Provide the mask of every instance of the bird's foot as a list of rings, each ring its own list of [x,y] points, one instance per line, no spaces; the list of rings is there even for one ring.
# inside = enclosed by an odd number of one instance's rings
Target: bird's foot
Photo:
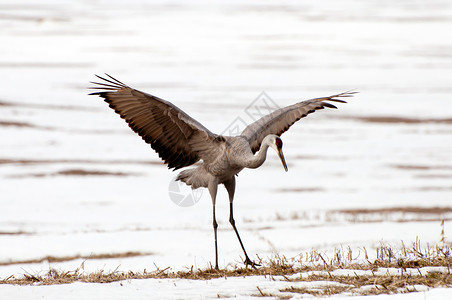
[[[261,264],[256,263],[253,261],[248,258],[250,257],[246,257],[245,261],[244,262],[246,266],[247,268],[247,266],[251,266],[251,267],[255,268],[262,265],[259,265]]]
[[[210,269],[212,270],[219,271],[219,267],[217,262],[215,265],[215,266],[214,268],[211,262],[210,264]]]

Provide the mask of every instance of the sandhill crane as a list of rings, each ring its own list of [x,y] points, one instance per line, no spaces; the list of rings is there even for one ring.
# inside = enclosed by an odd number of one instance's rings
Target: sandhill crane
[[[347,103],[337,97],[351,97],[356,92],[347,92],[327,97],[318,98],[304,101],[276,110],[247,126],[239,136],[223,136],[215,134],[173,104],[157,97],[134,89],[106,74],[107,78],[95,75],[104,82],[90,82],[97,85],[91,88],[103,90],[89,94],[101,96],[116,113],[127,122],[130,128],[141,136],[143,140],[153,148],[168,167],[175,170],[192,165],[202,160],[196,167],[187,169],[179,173],[176,180],[180,180],[195,189],[202,187],[207,188],[211,196],[213,207],[212,213],[215,245],[215,268],[218,269],[217,224],[215,210],[217,188],[219,184],[224,184],[229,196],[230,212],[229,221],[237,237],[245,256],[244,264],[254,266],[258,265],[249,258],[238,232],[233,215],[233,203],[235,188],[235,176],[244,168],[258,168],[263,164],[269,147],[275,150],[279,157],[285,170],[288,170],[282,150],[283,143],[279,136],[298,120],[319,109],[336,107],[326,101]]]

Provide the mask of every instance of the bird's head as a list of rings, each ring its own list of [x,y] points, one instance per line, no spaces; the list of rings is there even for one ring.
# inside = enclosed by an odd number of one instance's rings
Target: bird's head
[[[283,143],[280,137],[276,135],[269,135],[268,138],[269,138],[268,142],[269,146],[275,150],[280,158],[284,168],[287,173],[288,169],[282,150]]]

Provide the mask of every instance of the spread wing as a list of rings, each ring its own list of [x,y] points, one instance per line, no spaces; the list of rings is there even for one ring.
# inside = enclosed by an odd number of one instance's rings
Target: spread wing
[[[315,111],[326,107],[331,108],[335,108],[337,107],[327,102],[328,101],[346,103],[346,101],[335,98],[344,97],[350,97],[357,92],[346,92],[328,97],[317,98],[300,102],[296,104],[279,109],[263,117],[246,127],[241,134],[249,143],[253,153],[259,150],[262,141],[267,135],[271,134],[280,135],[289,129],[290,126],[300,119]]]
[[[149,94],[139,91],[128,86],[106,74],[109,78],[105,78],[95,75],[104,82],[91,82],[97,86],[90,88],[103,90],[89,95],[98,95],[103,98],[116,113],[127,122],[130,128],[141,136],[144,141],[149,144],[159,155],[169,168],[177,169],[191,165],[201,159],[203,152],[210,149],[217,136],[211,132],[201,124],[173,104],[169,102]]]

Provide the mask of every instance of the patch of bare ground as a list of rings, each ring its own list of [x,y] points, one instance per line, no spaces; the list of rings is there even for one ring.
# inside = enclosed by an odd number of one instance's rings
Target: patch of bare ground
[[[335,161],[346,160],[349,158],[345,156],[340,156],[330,155],[326,156],[314,155],[297,155],[290,158],[291,162],[293,160],[314,160],[331,161]]]
[[[15,175],[10,175],[9,178],[20,178],[37,177],[35,178],[43,177],[66,176],[135,176],[140,175],[135,173],[116,172],[104,171],[94,170],[72,169],[69,169],[51,173],[35,173]]]
[[[406,117],[388,116],[370,116],[362,117],[358,116],[352,117],[348,116],[347,119],[352,119],[364,122],[371,123],[382,123],[391,124],[395,123],[412,124],[423,124],[427,123],[446,124],[452,124],[452,118],[410,118]]]
[[[435,170],[452,170],[452,165],[414,165],[398,164],[390,165],[390,167],[397,169],[398,169],[410,171],[416,171]]]
[[[419,174],[417,175],[413,176],[417,178],[428,179],[452,179],[452,174]]]
[[[362,209],[349,209],[335,210],[334,212],[349,214],[364,214],[385,213],[407,213],[426,214],[430,214],[441,215],[445,213],[449,213],[452,212],[452,207],[421,207],[405,206],[403,207],[390,207],[384,208],[366,209],[360,208]]]
[[[60,171],[51,175],[56,175],[77,176],[125,176],[132,175],[131,173],[117,172],[101,171],[93,170],[73,169],[70,169],[66,170]]]
[[[37,125],[30,123],[26,122],[14,121],[7,121],[4,120],[0,121],[0,127],[10,127],[23,128],[36,129],[50,131],[59,130],[58,128],[54,127],[43,126]]]
[[[82,106],[64,105],[54,105],[50,104],[34,103],[12,102],[0,101],[0,106],[7,107],[32,108],[35,109],[60,110],[82,111],[92,112],[96,112],[101,110],[97,108],[95,108]]]
[[[33,234],[31,232],[19,231],[0,231],[0,235],[29,235]]]
[[[289,214],[283,214],[276,212],[273,220],[280,221],[299,220],[314,222],[308,225],[303,225],[303,227],[316,227],[319,220],[330,223],[346,222],[355,223],[359,223],[394,222],[402,223],[407,222],[439,222],[443,220],[448,221],[452,220],[452,207],[417,207],[408,206],[404,207],[367,208],[341,209],[315,212],[299,211],[294,211]],[[249,223],[256,221],[248,217],[243,221]]]
[[[36,259],[25,260],[15,261],[0,262],[0,266],[5,265],[27,264],[47,262],[52,263],[70,261],[78,259],[90,260],[99,259],[125,258],[150,255],[151,253],[134,252],[129,252],[118,253],[100,254],[92,254],[88,256],[79,255],[58,257],[56,256],[48,256]]]
[[[290,193],[294,192],[299,193],[305,193],[320,192],[324,191],[324,189],[319,187],[309,187],[303,188],[297,187],[299,188],[284,188],[276,189],[276,192],[285,193]]]
[[[23,159],[19,158],[15,159],[5,158],[0,158],[0,165],[5,164],[33,165],[46,164],[75,164],[73,163],[80,164],[109,164],[107,165],[122,164],[155,165],[159,165],[163,164],[159,161],[152,161],[130,160],[104,160],[82,159]]]
[[[330,222],[340,220],[355,223],[365,223],[389,221],[394,222],[428,222],[445,220],[448,221],[452,219],[452,207],[417,207],[407,206],[405,207],[368,208],[367,208],[332,210],[325,213],[325,219]]]
[[[123,134],[127,131],[121,130],[120,131],[114,130],[104,130],[82,129],[74,129],[58,127],[50,126],[45,126],[37,125],[25,122],[0,120],[0,127],[7,127],[26,128],[39,130],[50,131],[57,131],[73,133],[88,134]]]
[[[361,295],[402,293],[413,292],[423,288],[446,287],[452,287],[452,276],[450,272],[450,265],[452,264],[451,247],[442,240],[439,245],[425,248],[417,241],[409,248],[402,243],[402,249],[394,249],[390,246],[383,243],[377,249],[377,258],[373,261],[369,260],[365,248],[360,252],[363,258],[358,261],[350,248],[335,248],[331,257],[317,250],[312,250],[303,255],[292,258],[276,255],[267,260],[259,258],[258,263],[263,266],[259,267],[228,266],[224,269],[217,270],[211,267],[204,269],[188,268],[183,271],[171,271],[170,267],[151,271],[135,272],[131,271],[127,272],[120,271],[106,272],[102,270],[91,273],[85,273],[83,264],[77,269],[73,271],[61,271],[51,268],[46,274],[25,274],[18,278],[12,275],[7,278],[0,280],[0,284],[31,285],[45,285],[66,284],[74,282],[103,283],[136,279],[171,279],[208,280],[216,278],[239,277],[260,275],[269,277],[273,280],[287,282],[287,287],[279,289],[279,293],[267,293],[264,288],[256,287],[256,293],[252,296],[273,297],[281,299],[291,298],[295,294],[309,294],[317,296],[328,296],[338,294],[357,294]],[[396,258],[395,253],[401,253]]]
[[[0,121],[0,127],[14,127],[31,128],[36,127],[36,126],[29,123],[24,122],[10,121]]]

